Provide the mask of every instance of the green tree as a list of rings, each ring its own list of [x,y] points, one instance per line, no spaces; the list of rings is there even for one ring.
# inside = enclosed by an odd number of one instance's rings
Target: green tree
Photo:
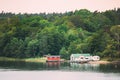
[[[111,32],[111,37],[112,37],[114,41],[114,45],[116,49],[118,55],[120,58],[120,26],[118,25],[116,26],[112,26],[110,30]]]
[[[6,57],[10,57],[23,58],[24,56],[24,52],[25,48],[24,45],[24,41],[22,40],[16,39],[18,38],[14,38],[9,42],[11,43],[9,43],[5,46],[4,51]]]
[[[38,52],[39,54],[39,49],[38,44],[39,46],[38,41],[39,40],[34,39],[36,40],[33,40],[29,41],[27,48],[26,55],[28,57],[35,57],[39,56]]]
[[[66,47],[62,47],[59,53],[60,54],[62,58],[67,59],[69,59],[70,53],[68,53],[68,51],[64,48]]]
[[[91,39],[90,37],[88,41],[89,41],[90,52],[94,55],[98,52],[102,52],[105,48],[107,45],[109,37],[109,34],[106,33],[102,31],[97,32],[99,33],[95,33],[92,37],[91,35]]]

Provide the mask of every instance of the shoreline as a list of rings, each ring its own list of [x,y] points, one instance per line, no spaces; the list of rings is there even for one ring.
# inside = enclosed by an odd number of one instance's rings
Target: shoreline
[[[46,62],[46,58],[45,57],[31,58],[26,58],[22,59],[16,58],[12,58],[4,57],[0,57],[0,61],[17,61],[30,62],[40,62],[45,63]],[[120,64],[120,60],[106,61],[108,60],[101,60],[99,61],[89,61],[88,64]],[[66,60],[62,59],[62,62],[69,62],[69,60]]]
[[[108,64],[113,62],[101,60],[99,61],[93,61],[87,62],[90,64]]]
[[[34,58],[22,58],[24,59],[14,58],[2,57],[0,57],[0,61],[16,61],[29,62],[44,62],[42,63],[46,62],[46,58],[42,57]]]
[[[116,61],[109,61],[101,60],[99,61],[91,61],[87,63],[92,64],[120,64],[120,61],[114,60]]]

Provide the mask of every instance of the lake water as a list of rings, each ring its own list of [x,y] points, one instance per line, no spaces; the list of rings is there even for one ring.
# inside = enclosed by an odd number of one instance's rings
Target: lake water
[[[86,64],[70,63],[66,63],[68,62],[62,63],[57,62],[41,63],[21,62],[14,62],[0,61],[0,80],[120,80],[120,64],[90,64],[84,63]]]

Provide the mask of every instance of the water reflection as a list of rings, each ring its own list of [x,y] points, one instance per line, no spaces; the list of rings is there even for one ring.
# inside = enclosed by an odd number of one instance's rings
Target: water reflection
[[[24,62],[18,62],[17,60],[17,62],[1,61],[0,62],[0,71],[4,70],[3,71],[7,70],[5,71],[10,70],[34,70],[38,71],[47,70],[52,70],[67,71],[75,71],[82,72],[80,71],[84,72],[82,71],[98,72],[111,73],[111,72],[114,73],[120,73],[120,64],[89,64],[85,63],[85,64],[74,63],[62,62],[64,63],[58,62],[54,62],[40,63]]]
[[[52,80],[56,79],[59,80],[120,80],[120,64],[83,64],[75,63],[71,63],[63,62],[65,63],[55,62],[41,63],[21,62],[14,62],[0,61],[0,80]]]
[[[49,69],[53,69],[51,70],[56,69],[60,69],[60,62],[46,62],[46,68]]]
[[[101,64],[99,67],[99,72],[109,73],[113,72],[111,73],[120,73],[120,64]],[[116,66],[117,66],[117,67],[116,68]]]
[[[100,64],[90,64],[86,63],[84,64],[74,63],[70,63],[71,68],[72,70],[83,71],[99,71],[99,68]]]

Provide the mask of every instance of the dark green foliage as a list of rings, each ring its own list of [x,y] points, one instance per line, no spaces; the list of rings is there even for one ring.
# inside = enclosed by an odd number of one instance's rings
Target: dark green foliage
[[[21,14],[3,13],[5,12],[0,13],[0,56],[13,57],[19,58],[32,57],[41,57],[41,56],[50,54],[53,55],[61,55],[62,58],[69,59],[70,54],[75,53],[82,53],[80,52],[90,53],[93,55],[99,55],[102,57],[120,58],[120,10],[119,8],[117,9],[111,10],[103,12],[99,12],[95,11],[96,12],[91,12],[85,9],[79,10],[74,11],[76,12],[57,13],[47,14],[43,13],[37,14]]]

